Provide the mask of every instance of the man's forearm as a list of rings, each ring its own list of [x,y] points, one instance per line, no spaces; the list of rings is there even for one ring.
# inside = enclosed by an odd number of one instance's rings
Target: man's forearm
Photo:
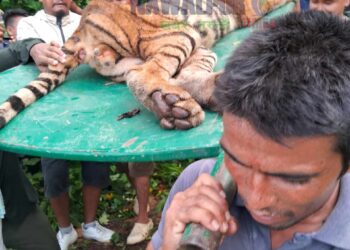
[[[17,41],[13,43],[7,48],[1,49],[0,52],[0,72],[23,63],[24,64],[28,62],[30,58],[29,52],[32,47],[33,46],[39,43],[43,43],[44,42],[40,39],[34,38],[28,38],[28,39]]]

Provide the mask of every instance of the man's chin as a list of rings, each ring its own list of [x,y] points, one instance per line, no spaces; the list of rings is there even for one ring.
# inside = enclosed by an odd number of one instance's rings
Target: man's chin
[[[55,10],[54,15],[54,16],[59,17],[67,16],[69,12],[68,11],[65,7],[65,9],[61,8],[63,9],[59,9]]]
[[[68,15],[69,11],[67,7],[62,5],[56,5],[58,6],[54,7],[53,11],[54,11],[55,16],[64,16]]]

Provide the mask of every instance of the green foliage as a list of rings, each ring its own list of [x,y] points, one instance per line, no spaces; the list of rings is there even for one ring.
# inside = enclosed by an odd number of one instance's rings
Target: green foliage
[[[30,13],[32,14],[36,12],[37,10],[41,9],[41,4],[39,1],[35,0],[0,0],[0,9],[4,10],[14,8],[22,8],[26,10]]]
[[[155,209],[156,212],[161,212],[163,208],[169,193],[171,187],[177,178],[181,173],[185,167],[189,165],[194,160],[187,160],[183,161],[173,161],[158,163],[152,176],[150,187],[151,187],[151,192],[158,198],[158,202]]]
[[[74,1],[79,7],[83,8],[88,4],[89,0],[74,0]]]
[[[41,3],[37,0],[0,0],[0,9],[4,10],[8,9],[17,8],[22,8],[26,10],[31,14],[33,14],[39,10],[43,8],[42,7]],[[82,8],[84,8],[87,4],[90,1],[88,0],[74,0],[75,3]]]

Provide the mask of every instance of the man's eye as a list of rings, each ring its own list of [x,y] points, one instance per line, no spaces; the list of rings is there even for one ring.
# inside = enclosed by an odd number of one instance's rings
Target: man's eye
[[[283,177],[283,180],[290,183],[295,184],[305,184],[309,182],[310,180],[310,178],[300,177]]]

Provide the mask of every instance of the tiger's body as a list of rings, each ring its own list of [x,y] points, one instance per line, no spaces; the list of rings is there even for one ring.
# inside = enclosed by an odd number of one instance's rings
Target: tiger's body
[[[41,97],[52,91],[63,82],[70,70],[82,63],[87,63],[102,75],[106,76],[117,82],[125,80],[128,86],[137,99],[146,107],[156,114],[162,127],[168,129],[188,129],[198,125],[204,120],[204,113],[201,106],[215,107],[215,101],[211,98],[218,74],[213,72],[217,57],[209,49],[216,41],[229,32],[239,27],[242,23],[240,17],[234,13],[230,6],[218,1],[206,3],[212,4],[210,13],[198,15],[171,15],[155,13],[140,13],[140,10],[132,10],[132,6],[124,4],[118,4],[111,0],[92,0],[84,11],[79,27],[64,45],[63,50],[66,54],[66,63],[50,66],[47,72],[42,73],[28,85],[18,91],[0,106],[0,128],[4,126],[23,109]],[[143,11],[154,8],[160,2],[153,2],[146,5]],[[162,0],[163,5],[160,9],[172,6],[167,0]]]

